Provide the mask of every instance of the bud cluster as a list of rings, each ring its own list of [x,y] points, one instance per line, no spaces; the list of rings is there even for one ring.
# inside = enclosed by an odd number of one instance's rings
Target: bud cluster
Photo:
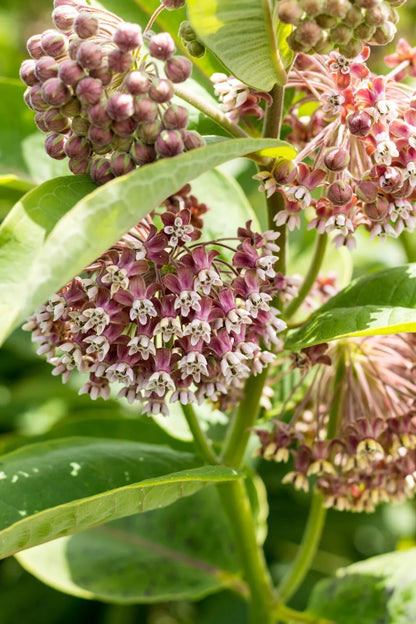
[[[275,358],[271,352],[262,350],[280,344],[276,335],[286,327],[271,302],[278,295],[280,280],[274,269],[277,233],[268,231],[261,235],[252,231],[249,223],[237,231],[237,238],[228,242],[227,249],[237,240],[231,263],[220,256],[221,242],[199,243],[201,216],[207,208],[192,196],[188,185],[165,203],[165,211],[145,218],[80,276],[75,278],[36,312],[23,327],[32,332],[32,340],[39,344],[38,354],[43,354],[54,367],[53,375],[61,375],[64,383],[75,369],[90,376],[79,393],[89,393],[93,399],[109,397],[111,385],[116,384],[121,397],[142,402],[144,412],[168,414],[167,400],[186,403],[208,399],[227,409],[242,395],[244,381],[249,375],[258,373]]]
[[[52,16],[55,28],[29,38],[27,45],[31,58],[22,63],[20,75],[28,87],[25,93],[25,102],[36,112],[35,121],[40,130],[46,133],[45,147],[48,154],[55,159],[69,158],[69,169],[76,174],[90,173],[95,183],[102,184],[135,168],[162,158],[172,157],[204,144],[198,133],[187,130],[188,116],[185,108],[172,103],[175,83],[183,82],[190,76],[192,65],[188,58],[175,55],[175,43],[168,33],[142,33],[140,26],[122,20],[108,11],[87,5],[83,0],[56,0]],[[164,75],[160,76],[157,61],[163,64]]]
[[[272,173],[264,171],[255,177],[261,181],[260,190],[265,190],[270,195],[277,191],[284,197],[285,207],[276,217],[277,226],[287,223],[290,230],[300,226],[300,213],[312,207],[315,213],[309,221],[308,229],[315,228],[320,233],[335,233],[335,244],[353,248],[355,244],[354,234],[358,227],[365,227],[373,238],[397,237],[405,230],[412,232],[416,226],[416,91],[410,86],[396,81],[397,74],[413,68],[413,50],[407,52],[406,60],[398,64],[393,54],[388,61],[396,66],[387,76],[378,76],[371,73],[365,62],[370,50],[365,48],[363,54],[351,61],[333,51],[329,56],[316,55],[312,57],[299,54],[287,86],[293,86],[300,92],[284,121],[294,129],[286,138],[300,150],[294,162],[283,160],[277,161]],[[303,103],[315,101],[317,106],[309,120],[303,119],[299,111]]]
[[[331,50],[338,50],[343,55],[349,58],[357,56],[361,51],[365,42],[375,45],[384,45],[390,42],[395,35],[398,16],[395,7],[400,6],[406,0],[280,0],[278,4],[278,16],[280,21],[296,26],[287,39],[292,51],[310,54],[327,52]]]
[[[414,496],[416,473],[416,380],[415,371],[416,339],[414,333],[349,339],[325,345],[318,345],[304,350],[293,358],[293,365],[302,371],[307,389],[304,398],[295,405],[290,423],[276,420],[272,431],[257,430],[261,444],[258,454],[269,460],[286,461],[293,457],[293,470],[284,475],[283,482],[293,484],[296,489],[309,490],[309,478],[313,477],[327,507],[358,512],[372,512],[379,503],[400,501]],[[342,376],[336,373],[343,369]]]

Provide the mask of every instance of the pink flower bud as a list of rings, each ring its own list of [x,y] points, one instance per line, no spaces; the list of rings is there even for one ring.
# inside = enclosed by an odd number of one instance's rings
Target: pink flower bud
[[[111,50],[108,56],[108,63],[109,69],[116,73],[123,73],[127,72],[130,68],[133,62],[133,58],[130,52],[126,51],[123,51],[118,48]]]
[[[354,136],[363,137],[368,136],[371,130],[372,124],[372,120],[370,116],[367,112],[363,111],[357,112],[356,112],[351,115],[348,119],[348,124],[349,130]]]
[[[134,111],[134,102],[133,98],[130,94],[120,93],[116,93],[108,99],[106,110],[108,115],[114,120],[118,121],[126,119],[133,115]]]
[[[56,30],[51,29],[44,32],[41,37],[41,46],[45,54],[55,58],[61,55],[66,51],[67,43],[66,37],[60,32]]]
[[[111,158],[111,171],[116,177],[124,175],[128,173],[134,169],[135,165],[133,161],[130,156],[126,153],[119,153],[115,152]]]
[[[301,23],[298,27],[295,32],[295,36],[298,41],[307,48],[311,48],[318,42],[322,35],[322,31],[319,25],[315,21],[310,20]]]
[[[61,80],[68,86],[74,86],[85,76],[85,72],[82,68],[76,61],[68,59],[59,64],[58,75]]]
[[[143,71],[135,71],[130,71],[125,80],[125,86],[128,92],[132,95],[141,95],[147,93],[151,83],[149,77],[147,73]]]
[[[174,55],[176,48],[174,41],[170,34],[164,32],[153,35],[149,42],[149,51],[151,56],[159,60],[166,61]]]
[[[91,123],[96,126],[103,128],[109,128],[112,122],[112,120],[107,113],[105,107],[101,104],[97,102],[88,112],[88,117]]]
[[[86,174],[89,172],[90,168],[90,161],[87,159],[80,160],[75,158],[71,158],[68,164],[70,171],[76,175],[81,175]]]
[[[49,56],[44,56],[36,62],[34,69],[34,73],[38,81],[43,82],[51,78],[54,78],[58,76],[58,70],[59,66],[57,62],[53,57]]]
[[[112,128],[115,134],[122,137],[127,137],[133,135],[137,126],[137,122],[133,118],[129,118],[124,120],[116,121],[112,124]]]
[[[158,120],[154,120],[156,121],[141,123],[138,126],[137,133],[138,137],[146,143],[150,144],[155,143],[160,133],[163,129],[162,123]]]
[[[75,18],[77,17],[78,13],[77,9],[69,5],[62,5],[55,8],[52,13],[52,18],[56,26],[59,30],[63,32],[67,32],[71,30],[73,26]]]
[[[103,89],[102,83],[98,80],[93,78],[88,77],[83,79],[79,81],[76,87],[76,94],[79,99],[84,103],[89,104],[96,104],[100,100]]]
[[[136,164],[141,165],[147,164],[153,162],[156,158],[156,152],[154,146],[146,144],[141,141],[136,140],[132,145],[130,153],[133,159]]]
[[[185,4],[185,0],[161,0],[161,4],[168,10],[173,10],[182,8]]]
[[[329,148],[324,157],[324,163],[327,168],[331,171],[335,171],[336,172],[344,170],[347,166],[350,160],[348,152],[343,148]]]
[[[136,99],[134,103],[134,119],[139,122],[151,122],[155,120],[158,116],[158,105],[149,98],[145,97],[141,97]]]
[[[71,35],[69,39],[68,49],[67,51],[68,55],[72,60],[76,60],[78,50],[83,42],[75,35]]]
[[[385,23],[377,28],[373,36],[373,41],[378,45],[386,45],[392,41],[396,33],[396,27],[393,23],[389,22],[385,22]]]
[[[192,62],[185,57],[181,56],[176,56],[166,61],[164,68],[165,73],[167,78],[172,82],[176,84],[186,81],[190,76],[192,72]]]
[[[91,41],[83,41],[79,46],[76,55],[76,59],[79,64],[85,69],[94,69],[98,68],[101,64],[103,59],[103,51],[101,46]]]
[[[111,148],[115,151],[122,152],[129,152],[133,143],[133,136],[129,135],[123,137],[116,134],[113,139],[111,144]],[[115,122],[118,123],[125,123],[123,122]]]
[[[113,138],[113,132],[109,129],[102,128],[95,126],[90,126],[88,133],[88,137],[91,142],[99,146],[109,146]]]
[[[174,93],[172,84],[168,80],[164,79],[157,79],[156,77],[153,81],[149,89],[149,95],[151,99],[155,102],[159,103],[166,103],[172,98]]]
[[[365,204],[364,209],[369,219],[375,222],[382,221],[388,216],[389,212],[389,204],[388,200],[384,197],[380,197],[374,202]]]
[[[329,200],[335,205],[344,205],[348,204],[351,200],[353,196],[353,192],[351,186],[341,181],[336,181],[329,186],[327,195]]]
[[[80,116],[77,116],[73,118],[72,123],[72,132],[77,135],[80,136],[86,136],[88,133],[90,126],[90,124],[88,120]]]
[[[353,38],[345,45],[341,45],[339,48],[340,53],[347,58],[354,58],[361,53],[363,49],[363,45],[361,41],[357,39]]]
[[[44,121],[44,113],[37,112],[35,115],[35,122],[37,126],[42,132],[46,133],[50,132]]]
[[[44,83],[42,89],[42,97],[46,103],[52,106],[59,107],[64,105],[71,98],[71,94],[68,87],[58,78],[51,78]]]
[[[111,170],[110,161],[105,158],[99,158],[94,161],[91,168],[91,176],[93,180],[96,184],[101,185],[113,179],[114,175]]]
[[[44,113],[44,123],[47,127],[48,131],[56,133],[63,133],[68,130],[70,126],[68,118],[60,113],[60,109],[52,108]]]
[[[31,59],[27,59],[22,62],[19,73],[21,79],[25,84],[29,86],[33,86],[37,82],[37,78],[35,74],[35,68],[36,64],[35,60]]]
[[[198,148],[202,147],[206,144],[203,138],[198,132],[181,129],[180,131],[183,143],[186,150],[189,151]]]
[[[133,23],[125,22],[119,25],[113,36],[113,40],[122,51],[130,51],[135,49],[142,45],[143,41],[141,29],[139,25]]]
[[[93,69],[89,71],[89,76],[98,80],[100,80],[104,87],[112,81],[113,73],[107,65],[102,64],[100,67]]]
[[[302,8],[296,0],[282,0],[278,6],[278,14],[279,20],[283,22],[283,23],[296,25],[300,23],[299,22],[303,12]]]
[[[180,133],[174,130],[163,130],[158,137],[156,141],[156,149],[160,157],[165,158],[173,157],[183,152],[184,148]]]
[[[99,27],[99,22],[98,17],[94,15],[86,12],[82,12],[77,15],[74,24],[74,29],[77,35],[82,39],[87,39],[94,36],[97,32]]]
[[[188,113],[186,109],[182,106],[178,105],[173,105],[167,108],[163,116],[163,121],[166,129],[171,130],[186,128],[188,121]]]
[[[39,83],[35,83],[30,89],[29,96],[30,106],[33,110],[41,112],[47,110],[50,106],[45,100],[43,96],[43,86]]]
[[[78,99],[74,96],[73,96],[68,102],[61,107],[60,108],[61,113],[64,115],[68,117],[74,117],[80,114],[81,110],[81,105]]]
[[[287,159],[279,159],[273,168],[272,173],[274,178],[279,185],[288,184],[294,181],[296,177],[297,173],[297,168],[295,164],[291,161]]]
[[[65,135],[57,134],[49,134],[45,141],[45,148],[48,155],[53,158],[57,160],[63,160],[66,156],[64,150],[66,139]]]
[[[374,202],[377,196],[378,192],[378,186],[373,182],[369,180],[364,180],[359,182],[356,186],[356,193],[359,198],[365,202]]]
[[[45,54],[41,46],[41,35],[32,35],[28,40],[26,45],[28,52],[33,59],[38,59]]]
[[[91,147],[89,141],[83,137],[72,135],[67,141],[64,147],[65,154],[70,158],[75,158],[79,160],[87,159],[91,152]]]

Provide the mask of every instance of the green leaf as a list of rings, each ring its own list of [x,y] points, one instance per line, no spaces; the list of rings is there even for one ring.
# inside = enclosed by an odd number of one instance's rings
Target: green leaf
[[[410,624],[416,622],[416,548],[406,551],[401,551],[371,558],[366,561],[354,564],[338,571],[336,578],[326,579],[315,586],[311,598],[308,610],[315,615],[336,621],[339,624],[404,624]]]
[[[416,263],[390,269],[383,270],[355,281],[330,300],[312,315],[309,321],[299,329],[288,333],[285,346],[289,349],[298,349],[320,343],[345,337],[387,334],[416,331]]]
[[[11,229],[11,225],[18,226],[18,220],[14,209],[0,230],[0,342],[4,339],[22,320],[51,295],[103,253],[144,216],[186,183],[214,167],[234,158],[269,147],[274,147],[286,154],[292,150],[291,146],[283,142],[269,139],[232,139],[213,144],[188,152],[173,159],[165,159],[138,169],[125,176],[116,179],[97,189],[82,199],[58,221],[56,211],[60,209],[46,185],[41,187],[35,200],[30,200],[28,205],[37,215],[30,218],[30,247],[34,247],[33,228],[38,232],[37,220],[46,220],[57,223],[44,242],[44,228],[36,245],[43,244],[35,257],[34,253],[28,258],[26,254],[27,244],[25,230],[16,238]],[[83,176],[79,183],[83,189],[86,181]],[[16,275],[15,266],[16,257],[20,267]],[[15,207],[20,215],[23,209]],[[42,199],[44,189],[46,200]],[[11,283],[13,298],[10,291]]]
[[[206,46],[211,49],[232,74],[251,87],[264,91],[270,91],[277,82],[282,84],[284,71],[277,53],[277,48],[272,26],[268,0],[203,0],[188,0],[187,4],[189,18],[196,33]]]
[[[15,205],[0,227],[0,304],[1,326],[6,333],[12,328],[18,305],[26,296],[26,289],[31,288],[27,283],[28,273],[42,245],[60,218],[69,210],[85,195],[91,192],[96,187],[88,176],[70,176],[46,182],[28,193]]]
[[[191,497],[177,501],[174,505],[139,515],[134,515],[70,537],[66,537],[21,553],[17,557],[24,568],[49,585],[61,591],[85,598],[93,598],[114,603],[148,603],[172,600],[197,599],[231,585],[243,585],[236,575],[238,568],[232,535],[225,515],[222,509],[215,489],[209,486]]]
[[[37,130],[34,121],[34,113],[26,105],[23,98],[25,88],[19,81],[0,77],[0,174],[8,173],[29,172],[23,151],[23,139]]]
[[[28,446],[0,457],[0,558],[61,536],[77,532],[118,518],[168,505],[179,498],[193,494],[205,484],[238,478],[238,472],[228,467],[210,466],[199,467],[197,459],[191,454],[174,451],[162,446],[142,444],[125,440],[74,437],[45,442]]]
[[[279,20],[277,26],[276,36],[279,53],[282,60],[283,65],[287,70],[291,65],[295,57],[295,53],[291,49],[287,41],[288,36],[290,35],[293,29],[293,25],[284,23]]]
[[[29,191],[35,186],[32,182],[14,175],[0,175],[0,221],[4,219],[4,218],[13,206],[21,197],[23,195]]]

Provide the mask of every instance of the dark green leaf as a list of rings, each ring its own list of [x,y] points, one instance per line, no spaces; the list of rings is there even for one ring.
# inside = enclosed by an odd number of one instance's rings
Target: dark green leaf
[[[29,173],[23,150],[23,139],[36,131],[36,126],[34,122],[34,113],[26,105],[23,99],[25,88],[18,80],[0,78],[0,174],[22,172]]]
[[[411,624],[416,622],[416,548],[408,551],[397,552],[375,557],[340,570],[335,578],[322,581],[315,587],[309,605],[309,611],[314,614],[334,621],[338,624],[394,624]]]
[[[201,488],[204,484],[238,478],[238,472],[230,468],[217,466],[198,467],[198,461],[193,455],[172,450],[162,446],[142,444],[125,440],[74,437],[45,442],[28,446],[0,457],[0,557],[5,557],[19,551],[64,535],[78,532],[114,519],[168,505],[179,498],[192,494]]]
[[[177,501],[174,505],[144,514],[131,516],[73,536],[63,538],[18,554],[18,560],[27,570],[56,589],[85,598],[94,598],[115,603],[147,603],[171,600],[196,599],[234,584],[238,587],[244,587],[237,576],[238,566],[231,532],[225,515],[221,508],[216,490],[210,486],[191,497]]]
[[[286,342],[287,349],[297,349],[344,337],[374,335],[416,331],[416,263],[384,270],[354,281],[313,314],[309,321],[299,329],[289,333]]]

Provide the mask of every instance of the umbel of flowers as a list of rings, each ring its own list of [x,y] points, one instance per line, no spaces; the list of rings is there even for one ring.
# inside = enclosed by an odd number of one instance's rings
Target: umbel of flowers
[[[171,157],[204,144],[198,133],[187,130],[188,114],[184,107],[172,103],[175,83],[183,82],[190,76],[192,65],[188,58],[175,55],[175,43],[168,33],[143,32],[139,25],[126,22],[108,11],[87,5],[83,0],[55,0],[52,16],[55,27],[28,39],[27,48],[32,58],[22,63],[20,74],[22,79],[28,86],[25,96],[26,104],[36,112],[35,121],[40,130],[46,134],[45,146],[48,154],[55,159],[69,158],[69,169],[76,174],[90,173],[95,182],[102,184],[135,168],[162,158]],[[184,3],[165,0],[160,8],[178,8]]]
[[[32,331],[32,339],[39,344],[38,353],[43,354],[54,367],[53,375],[61,375],[64,383],[75,369],[89,377],[80,392],[90,394],[93,399],[110,397],[110,385],[116,384],[120,395],[131,401],[142,401],[144,412],[168,414],[167,402],[179,401],[184,404],[209,399],[225,409],[241,397],[244,381],[249,375],[258,373],[275,358],[272,353],[262,349],[279,343],[276,334],[286,327],[271,302],[278,293],[281,280],[273,268],[277,258],[276,233],[268,231],[261,235],[252,231],[249,223],[238,229],[237,237],[228,243],[236,245],[230,263],[220,255],[221,242],[204,243],[196,242],[200,238],[201,214],[207,209],[191,195],[189,185],[167,201],[164,211],[158,216],[154,214],[144,219],[84,272],[83,277],[76,277],[36,312],[23,328]]]
[[[416,334],[399,334],[345,339],[331,344],[311,347],[294,356],[292,365],[302,371],[306,389],[303,399],[276,420],[271,431],[258,430],[261,443],[259,453],[268,460],[287,461],[293,457],[293,470],[285,475],[283,481],[293,483],[295,488],[308,490],[310,477],[314,480],[326,506],[344,510],[372,512],[378,503],[399,501],[414,496],[416,484]]]
[[[335,232],[335,244],[353,248],[355,244],[354,235],[358,227],[364,227],[375,237],[382,239],[387,236],[397,237],[405,230],[412,232],[416,223],[416,92],[413,87],[396,81],[409,73],[415,74],[415,52],[401,39],[396,54],[386,57],[386,63],[394,69],[383,77],[371,73],[366,64],[370,49],[365,48],[363,54],[350,61],[338,53],[309,56],[299,54],[289,77],[288,85],[296,88],[299,94],[290,108],[285,122],[293,128],[287,139],[299,148],[299,152],[294,162],[282,161],[277,162],[272,174],[262,171],[257,177],[262,183],[260,188],[270,195],[278,191],[284,197],[285,207],[276,217],[276,225],[287,224],[290,230],[299,227],[301,212],[305,213],[309,226],[321,233]],[[302,105],[315,103],[316,107],[310,119],[302,118]]]

